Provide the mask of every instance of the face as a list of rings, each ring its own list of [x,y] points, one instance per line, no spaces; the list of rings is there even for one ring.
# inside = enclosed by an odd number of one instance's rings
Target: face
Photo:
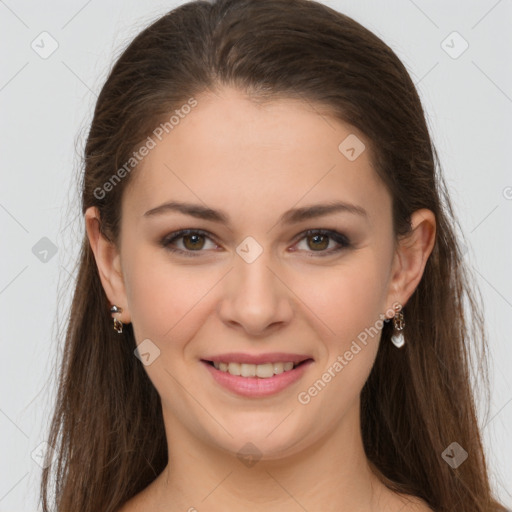
[[[198,104],[146,156],[123,195],[119,255],[127,315],[133,326],[137,344],[144,343],[145,369],[161,397],[168,436],[186,432],[210,448],[237,453],[248,441],[254,444],[264,458],[284,457],[305,449],[356,417],[360,393],[374,363],[384,316],[397,298],[393,293],[394,245],[390,195],[373,170],[368,149],[361,151],[365,138],[348,125],[322,115],[305,102],[287,99],[259,105],[234,89],[196,97]],[[195,205],[188,213],[169,206],[170,202]],[[251,377],[231,375],[240,372]]]

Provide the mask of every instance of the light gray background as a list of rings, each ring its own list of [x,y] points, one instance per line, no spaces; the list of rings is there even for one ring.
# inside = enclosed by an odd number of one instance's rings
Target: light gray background
[[[82,231],[74,177],[97,95],[116,56],[145,25],[182,2],[148,1],[50,0],[46,2],[0,0],[0,23],[2,64],[0,72],[1,158],[0,220],[2,231],[2,253],[0,273],[1,350],[0,375],[2,390],[0,398],[0,511],[36,511],[40,469],[37,462],[37,447],[45,438],[45,426],[52,409],[54,364],[59,355],[56,342],[56,314],[62,323],[68,308],[71,288],[69,282]],[[506,505],[512,508],[512,338],[512,281],[510,267],[512,260],[512,174],[509,159],[512,112],[511,32],[512,6],[509,0],[455,1],[331,1],[325,3],[359,21],[386,41],[402,59],[418,87],[463,230],[469,240],[468,258],[483,294],[490,341],[492,390],[489,417],[480,417],[494,487]],[[40,53],[51,50],[51,38],[39,35],[46,30],[58,44],[56,52],[44,59],[31,48],[32,41]],[[49,246],[44,236],[57,246],[57,254],[43,253]],[[459,56],[466,40],[470,47]]]

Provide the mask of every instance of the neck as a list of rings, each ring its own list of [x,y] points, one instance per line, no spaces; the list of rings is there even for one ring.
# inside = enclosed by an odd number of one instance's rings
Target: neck
[[[236,454],[221,450],[216,445],[198,440],[175,419],[164,413],[168,441],[170,462],[154,483],[158,497],[157,503],[166,505],[166,511],[209,511],[242,510],[250,512],[281,512],[320,509],[325,512],[371,511],[384,487],[372,471],[365,455],[359,425],[359,403],[343,419],[306,448],[284,457],[269,460],[265,457],[241,460]]]

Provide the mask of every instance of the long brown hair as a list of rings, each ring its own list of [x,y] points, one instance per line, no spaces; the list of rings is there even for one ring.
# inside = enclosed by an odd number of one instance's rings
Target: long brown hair
[[[312,0],[222,0],[189,2],[164,15],[137,36],[116,61],[99,95],[85,149],[81,212],[94,205],[100,210],[102,234],[116,244],[118,236],[122,193],[136,167],[106,191],[104,186],[163,120],[192,97],[224,85],[235,86],[260,102],[280,97],[298,98],[327,109],[334,117],[355,127],[369,139],[373,165],[392,196],[393,225],[396,238],[410,231],[410,214],[422,207],[434,211],[437,223],[436,242],[420,283],[404,308],[406,347],[397,351],[390,342],[391,325],[385,323],[376,362],[361,394],[361,418],[363,441],[368,459],[385,484],[396,491],[421,497],[437,512],[480,512],[503,509],[492,497],[477,418],[472,376],[482,379],[487,390],[486,340],[480,294],[470,281],[462,249],[463,237],[455,218],[417,91],[403,64],[383,41],[352,19]],[[109,306],[88,241],[84,232],[75,291],[66,331],[56,404],[48,441],[56,451],[55,462],[43,471],[41,490],[44,512],[55,502],[58,512],[112,512],[151,483],[167,464],[167,447],[159,395],[133,352],[136,344],[131,326],[126,326],[121,341],[113,329]],[[441,455],[454,440],[468,453],[468,459],[454,470]]]

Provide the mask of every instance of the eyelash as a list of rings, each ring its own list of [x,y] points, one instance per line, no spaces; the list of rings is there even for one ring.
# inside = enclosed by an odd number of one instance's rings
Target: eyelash
[[[310,229],[300,234],[300,238],[298,238],[297,243],[309,236],[320,235],[327,236],[340,245],[333,249],[321,251],[311,251],[310,257],[325,257],[345,249],[352,247],[350,240],[344,235],[336,231],[324,229]],[[162,239],[161,244],[165,249],[173,253],[178,253],[188,257],[197,257],[201,252],[205,251],[201,249],[196,251],[178,249],[171,247],[171,243],[187,235],[195,234],[202,235],[215,242],[210,233],[199,229],[184,229],[171,233]]]

